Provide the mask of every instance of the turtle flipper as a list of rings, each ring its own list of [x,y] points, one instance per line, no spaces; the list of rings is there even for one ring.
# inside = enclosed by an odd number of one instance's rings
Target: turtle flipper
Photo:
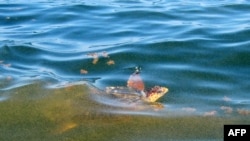
[[[140,75],[141,74],[134,73],[131,75],[130,76],[127,82],[127,86],[136,90],[140,91],[144,91],[145,85],[144,87],[144,83]]]

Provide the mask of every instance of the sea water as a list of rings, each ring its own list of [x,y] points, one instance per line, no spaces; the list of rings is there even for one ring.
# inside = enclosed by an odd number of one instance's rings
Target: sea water
[[[223,140],[223,124],[250,124],[250,78],[249,74],[250,66],[250,2],[246,0],[231,1],[227,0],[216,1],[172,0],[82,0],[59,1],[41,0],[34,1],[12,0],[0,0],[0,128],[0,140],[63,140],[68,141],[87,140],[191,140],[209,141],[214,140]],[[141,75],[147,90],[156,85],[168,87],[169,92],[153,104],[123,103],[118,99],[102,96],[95,96],[96,93],[102,93],[106,86],[126,86],[128,77],[136,66],[142,67]]]

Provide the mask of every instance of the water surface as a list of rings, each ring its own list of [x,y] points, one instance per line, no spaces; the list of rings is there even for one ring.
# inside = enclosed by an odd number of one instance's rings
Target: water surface
[[[155,0],[151,1],[137,0],[130,1],[116,0],[74,1],[50,1],[46,0],[32,1],[28,4],[22,0],[15,1],[8,0],[0,2],[0,101],[1,125],[0,140],[44,140],[150,140],[154,139],[163,140],[223,140],[223,124],[249,124],[250,107],[249,88],[250,51],[249,46],[250,24],[250,2],[242,0],[233,2],[225,0],[221,1],[171,1]],[[123,106],[119,101],[105,97],[94,96],[92,88],[102,90],[109,86],[125,86],[128,78],[135,66],[142,66],[142,74],[147,90],[156,85],[169,87],[170,92],[158,101],[161,107],[153,104]]]

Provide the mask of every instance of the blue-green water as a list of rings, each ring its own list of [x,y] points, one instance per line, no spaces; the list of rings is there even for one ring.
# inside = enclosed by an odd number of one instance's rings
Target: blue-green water
[[[250,2],[246,0],[228,1],[230,0],[212,1],[204,0],[200,1],[188,0],[167,1],[163,0],[111,0],[79,1],[75,0],[67,1],[59,1],[41,0],[28,2],[21,0],[16,1],[8,0],[4,1],[0,0],[0,115],[3,120],[0,123],[1,129],[9,133],[0,135],[0,139],[8,140],[15,140],[21,137],[25,139],[42,140],[45,136],[46,140],[113,140],[151,140],[157,138],[161,140],[222,140],[223,124],[250,124],[249,118],[250,114],[250,70]],[[126,86],[127,79],[132,72],[132,68],[138,65],[142,67],[142,77],[147,88],[159,85],[168,87],[170,91],[159,101],[165,108],[150,111],[125,109],[116,108],[112,100],[104,98],[86,97],[87,88],[78,88],[80,83],[87,81],[102,90],[107,86]],[[165,132],[154,132],[144,131],[145,127],[155,130],[160,129]],[[37,132],[26,133],[33,130],[33,120],[37,125]],[[31,116],[26,120],[25,114],[32,112]],[[55,109],[62,106],[61,110],[66,112],[59,112]],[[91,113],[96,116],[85,118]],[[167,127],[177,128],[175,132]],[[16,132],[17,136],[11,136],[12,132]],[[100,126],[108,126],[106,130]],[[155,123],[148,124],[152,119]],[[203,126],[209,126],[205,131]],[[47,127],[41,126],[44,122]],[[54,135],[54,130],[59,132]],[[93,59],[97,54],[98,58]],[[16,115],[14,111],[19,111]],[[99,134],[94,134],[97,130]],[[57,125],[61,126],[53,128]]]

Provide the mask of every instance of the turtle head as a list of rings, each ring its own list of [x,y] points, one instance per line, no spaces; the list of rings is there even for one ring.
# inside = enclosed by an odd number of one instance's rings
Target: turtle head
[[[155,102],[156,101],[168,92],[168,88],[164,87],[156,86],[152,88],[147,94],[147,96],[145,100],[148,102]]]

